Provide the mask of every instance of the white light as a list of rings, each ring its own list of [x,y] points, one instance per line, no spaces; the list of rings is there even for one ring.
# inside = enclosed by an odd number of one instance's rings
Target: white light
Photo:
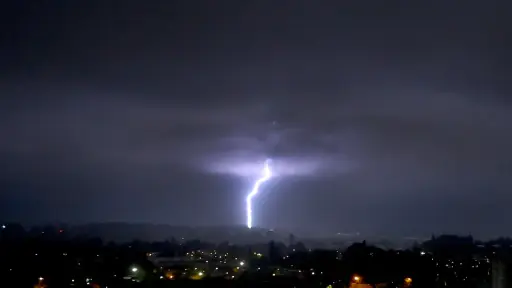
[[[138,268],[136,267],[134,267],[130,270],[133,272],[137,272],[138,270]]]
[[[6,227],[6,225],[2,225],[2,229],[5,229]]]
[[[240,266],[243,266],[245,264],[244,261],[241,261],[240,264]]]
[[[426,253],[422,251],[423,252],[420,252],[421,255],[425,255]]]
[[[45,279],[43,277],[39,277],[39,281],[43,281]]]
[[[259,192],[259,188],[261,184],[265,182],[271,178],[272,174],[269,164],[270,160],[268,159],[267,159],[264,166],[263,171],[263,177],[257,180],[253,187],[252,191],[249,194],[246,199],[247,221],[247,226],[248,228],[252,228],[252,198]]]
[[[201,272],[198,273],[199,276],[203,276],[203,273]]]

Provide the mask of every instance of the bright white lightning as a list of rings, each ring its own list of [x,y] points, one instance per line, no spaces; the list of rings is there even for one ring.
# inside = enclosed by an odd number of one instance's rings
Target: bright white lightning
[[[246,200],[247,222],[247,226],[248,228],[252,228],[252,199],[259,191],[259,189],[261,185],[272,177],[272,173],[269,164],[270,160],[266,160],[265,163],[263,170],[263,176],[256,181],[251,191],[247,197]]]

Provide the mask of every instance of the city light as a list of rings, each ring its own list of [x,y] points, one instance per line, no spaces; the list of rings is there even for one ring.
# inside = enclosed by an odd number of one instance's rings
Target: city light
[[[169,272],[169,271],[165,273],[165,277],[168,279],[174,279],[174,274],[173,276],[172,272]]]
[[[353,276],[353,281],[356,283],[360,283],[361,281],[361,277],[357,275]]]
[[[269,163],[270,161],[271,160],[267,159],[264,166],[263,171],[263,176],[256,181],[253,187],[253,188],[249,194],[246,199],[247,221],[247,226],[248,228],[252,228],[252,198],[259,192],[259,188],[261,184],[265,182],[271,178],[272,174]]]

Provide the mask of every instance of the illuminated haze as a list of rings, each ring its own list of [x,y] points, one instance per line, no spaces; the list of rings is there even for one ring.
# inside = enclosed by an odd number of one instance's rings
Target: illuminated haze
[[[275,176],[258,195],[254,221],[259,226],[327,234],[335,232],[409,236],[444,232],[470,234],[480,237],[512,234],[509,225],[512,182],[512,141],[511,70],[509,21],[510,1],[465,1],[463,6],[441,1],[334,1],[326,3],[285,1],[124,1],[9,1],[0,5],[0,95],[0,219],[29,223],[111,221],[143,222],[188,225],[245,225],[245,196],[260,175],[262,162],[272,157]]]

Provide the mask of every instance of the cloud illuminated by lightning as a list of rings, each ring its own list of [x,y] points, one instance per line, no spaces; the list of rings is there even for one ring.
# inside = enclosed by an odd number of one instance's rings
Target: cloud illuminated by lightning
[[[259,191],[259,189],[261,185],[272,177],[272,172],[269,164],[270,160],[266,160],[265,163],[263,170],[263,176],[256,181],[253,187],[253,188],[249,194],[246,199],[247,221],[247,226],[248,228],[252,228],[252,199]]]

